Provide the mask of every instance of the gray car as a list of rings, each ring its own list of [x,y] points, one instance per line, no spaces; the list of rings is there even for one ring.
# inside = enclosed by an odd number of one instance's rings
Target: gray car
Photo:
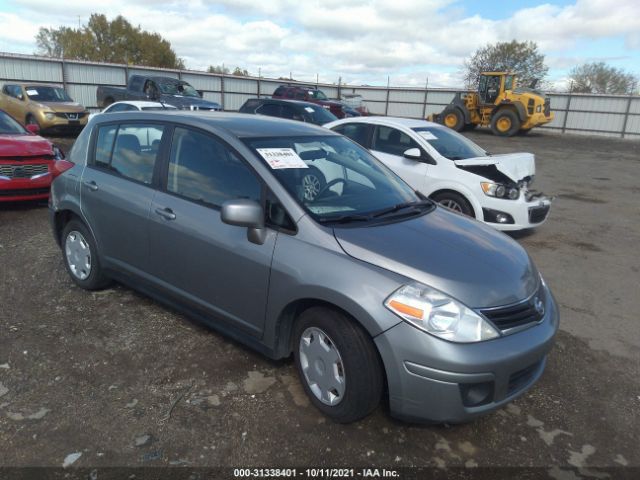
[[[387,394],[392,416],[413,421],[458,423],[493,410],[521,395],[540,378],[558,326],[558,311],[552,295],[527,253],[514,240],[480,223],[449,211],[418,194],[359,145],[340,135],[305,123],[258,116],[180,112],[126,113],[95,117],[79,136],[67,160],[74,164],[53,182],[50,208],[52,228],[71,278],[78,286],[90,290],[103,288],[115,279],[187,314],[274,359],[293,356],[304,388],[315,406],[337,422],[351,422],[368,415]]]

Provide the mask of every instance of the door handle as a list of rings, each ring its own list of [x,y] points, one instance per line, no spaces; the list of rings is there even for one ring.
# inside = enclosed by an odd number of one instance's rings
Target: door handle
[[[83,184],[92,191],[96,191],[98,190],[98,186],[95,181],[87,181],[83,182]]]
[[[172,220],[176,219],[176,214],[169,208],[156,208],[154,212],[167,220]]]

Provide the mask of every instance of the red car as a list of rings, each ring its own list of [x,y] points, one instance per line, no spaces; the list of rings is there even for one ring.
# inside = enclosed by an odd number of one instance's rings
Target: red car
[[[25,129],[4,111],[0,110],[0,202],[31,200],[43,200],[48,198],[51,183],[54,178],[74,164],[63,159],[64,155],[60,149],[47,140],[37,135],[38,127],[31,124]]]

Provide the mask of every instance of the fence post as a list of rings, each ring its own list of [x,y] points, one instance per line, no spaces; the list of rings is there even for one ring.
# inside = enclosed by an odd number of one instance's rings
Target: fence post
[[[261,94],[261,68],[259,67],[258,77],[257,82],[257,98],[260,98]]]
[[[385,116],[389,115],[388,114],[389,105],[390,93],[390,78],[388,75],[388,79],[386,93],[385,112]]]
[[[633,94],[630,94],[628,100],[626,108],[625,115],[621,132],[621,138],[625,138],[626,129],[632,101],[634,97]]]
[[[569,96],[568,96],[564,119],[563,118],[562,133],[564,134],[566,130],[566,126],[570,108],[572,98],[573,82],[571,82],[570,87]]]
[[[66,91],[67,89],[67,87],[65,61],[63,56],[60,63],[61,67],[61,69],[63,89]]]
[[[225,111],[225,97],[224,78],[224,74],[221,74],[220,78],[221,80],[221,107],[222,111]]]
[[[425,87],[424,102],[423,106],[422,119],[425,119],[426,117],[427,100],[428,96],[428,78],[427,76]]]

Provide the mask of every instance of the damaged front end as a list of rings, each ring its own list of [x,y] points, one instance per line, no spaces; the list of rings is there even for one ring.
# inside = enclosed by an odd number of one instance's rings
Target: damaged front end
[[[461,169],[482,177],[488,181],[480,181],[480,187],[485,196],[490,197],[483,208],[483,218],[485,222],[499,225],[501,229],[508,230],[531,228],[544,222],[548,216],[553,198],[531,188],[535,175],[535,162],[533,154],[527,153],[517,153],[515,154],[495,155],[459,160],[454,160],[455,165]]]

